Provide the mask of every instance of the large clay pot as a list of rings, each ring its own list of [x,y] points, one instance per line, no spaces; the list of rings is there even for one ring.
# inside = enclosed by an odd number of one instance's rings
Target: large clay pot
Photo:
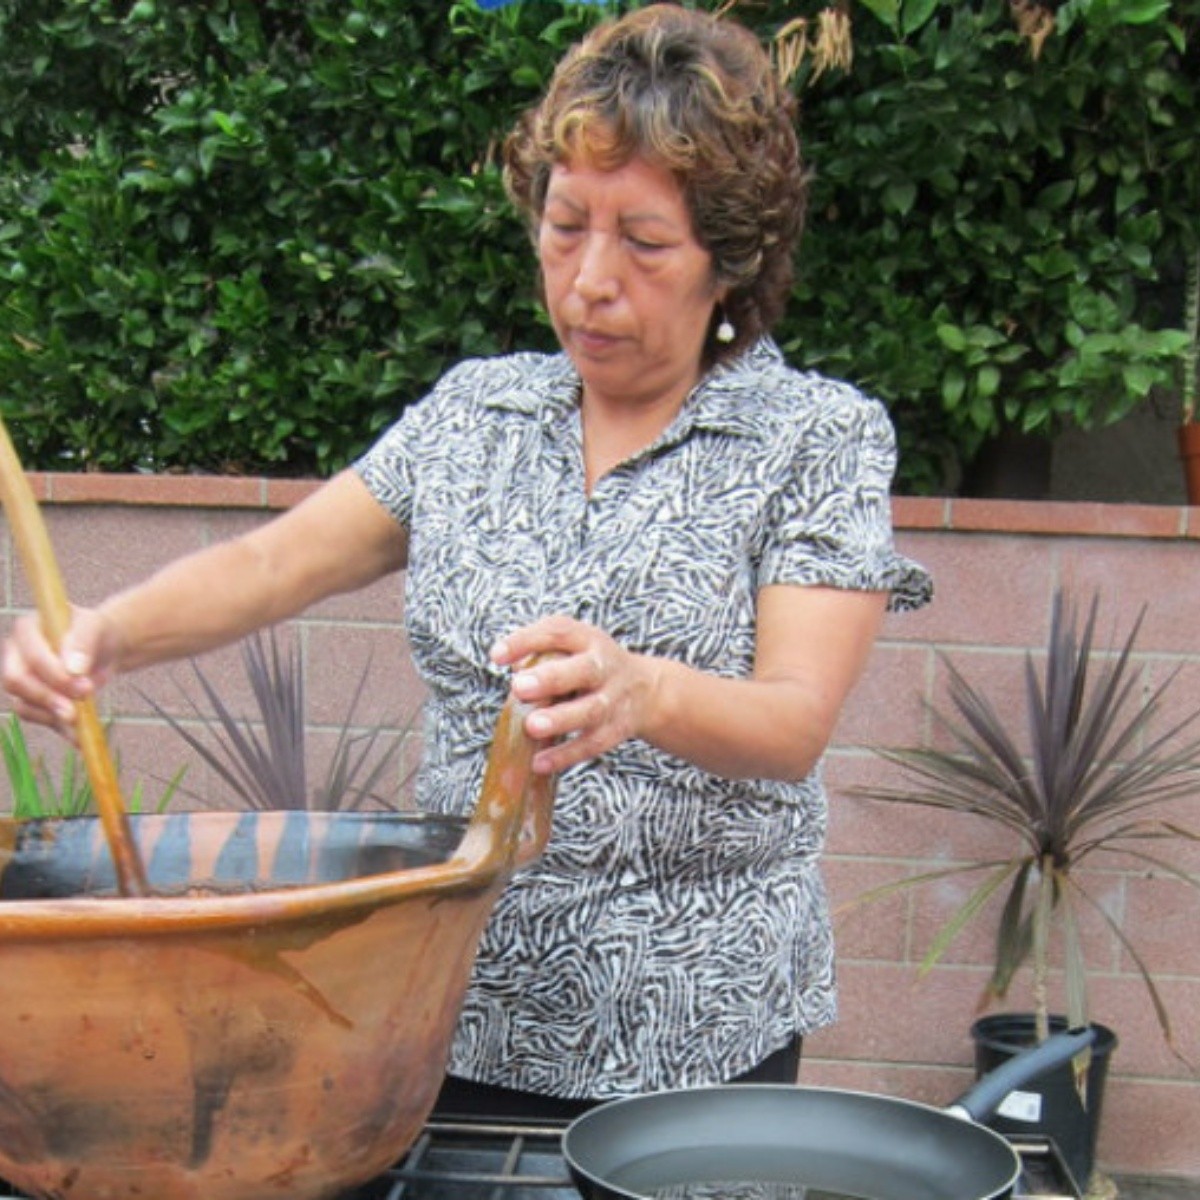
[[[379,1174],[407,1150],[434,1103],[478,941],[496,896],[515,867],[541,851],[550,820],[550,788],[533,777],[518,713],[508,707],[500,719],[484,785],[470,824],[412,814],[210,813],[130,818],[154,896],[120,898],[98,821],[90,819],[0,824],[0,1176],[39,1197],[79,1200],[320,1200]]]

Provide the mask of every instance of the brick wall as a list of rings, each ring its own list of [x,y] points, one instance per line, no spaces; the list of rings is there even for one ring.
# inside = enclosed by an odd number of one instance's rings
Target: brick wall
[[[916,970],[933,932],[967,885],[954,881],[908,892],[865,909],[850,905],[866,888],[901,874],[995,854],[979,824],[919,810],[867,804],[843,794],[853,784],[882,779],[884,768],[871,747],[912,744],[929,736],[924,700],[938,701],[945,683],[936,652],[944,650],[992,695],[1019,697],[1022,655],[1045,644],[1054,586],[1067,583],[1084,598],[1100,591],[1104,629],[1126,630],[1143,604],[1148,605],[1136,663],[1147,688],[1177,666],[1182,670],[1171,693],[1180,712],[1200,707],[1200,640],[1195,629],[1200,510],[1155,506],[904,499],[896,503],[900,544],[936,575],[937,600],[923,613],[889,616],[867,674],[844,715],[827,765],[833,803],[826,872],[837,909],[842,1019],[806,1044],[803,1082],[869,1090],[945,1105],[972,1081],[969,1029],[987,972],[988,946],[984,926],[954,944],[940,966],[921,979]],[[311,485],[240,479],[59,476],[34,477],[70,594],[78,603],[91,603],[183,552],[238,532],[305,494]],[[1163,1043],[1135,968],[1117,940],[1098,922],[1086,931],[1094,1016],[1117,1031],[1121,1042],[1112,1059],[1099,1158],[1110,1170],[1200,1177],[1200,1084]],[[293,626],[307,666],[311,723],[318,757],[366,666],[372,681],[360,719],[403,723],[420,702],[420,689],[404,647],[400,587],[394,580],[317,607]],[[1170,1008],[1179,1052],[1200,1065],[1200,894],[1130,863],[1094,871],[1093,889],[1141,948]],[[117,681],[103,699],[125,781],[166,779],[188,758],[176,736],[164,731],[146,697],[183,713],[178,684],[188,687],[188,667],[176,665]],[[30,605],[29,592],[0,525],[0,624]],[[211,655],[205,667],[236,702],[246,696],[236,650]],[[204,770],[192,765],[186,780],[200,791],[209,786]],[[62,748],[34,732],[34,743],[56,757]],[[1200,846],[1182,862],[1200,872]],[[1182,803],[1179,816],[1200,822]],[[414,738],[405,768],[419,750]]]

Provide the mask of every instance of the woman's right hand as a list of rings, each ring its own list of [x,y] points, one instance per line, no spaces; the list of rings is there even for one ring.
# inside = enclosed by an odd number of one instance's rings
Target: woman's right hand
[[[23,616],[16,621],[5,644],[2,663],[2,683],[13,700],[12,710],[24,720],[54,728],[73,737],[75,721],[75,701],[93,694],[115,673],[119,646],[116,628],[99,610],[75,608],[60,652],[55,651],[46,638],[36,615]]]

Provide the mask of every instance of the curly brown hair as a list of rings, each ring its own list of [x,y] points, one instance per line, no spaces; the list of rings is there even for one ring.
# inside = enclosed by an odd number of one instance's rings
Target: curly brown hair
[[[792,281],[794,251],[803,227],[807,187],[795,125],[795,100],[777,77],[765,48],[748,28],[728,19],[662,2],[599,25],[563,57],[541,102],[524,113],[504,144],[505,181],[510,197],[534,230],[541,219],[552,166],[578,155],[603,168],[615,168],[639,156],[667,169],[679,180],[697,239],[712,256],[716,278],[729,289],[723,311],[735,328],[734,341],[724,345],[715,339],[716,313],[704,347],[708,363],[737,353],[769,331],[784,310]]]

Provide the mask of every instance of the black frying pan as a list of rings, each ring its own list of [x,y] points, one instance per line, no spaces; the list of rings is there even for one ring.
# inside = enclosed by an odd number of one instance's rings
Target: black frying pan
[[[574,1121],[564,1134],[564,1155],[576,1187],[587,1200],[908,1200],[989,1200],[1010,1195],[1020,1172],[1019,1156],[1002,1136],[975,1122],[993,1112],[1009,1092],[1089,1047],[1096,1033],[1088,1029],[1058,1034],[988,1074],[947,1109],[865,1093],[784,1085],[741,1084],[655,1093],[602,1104]]]

